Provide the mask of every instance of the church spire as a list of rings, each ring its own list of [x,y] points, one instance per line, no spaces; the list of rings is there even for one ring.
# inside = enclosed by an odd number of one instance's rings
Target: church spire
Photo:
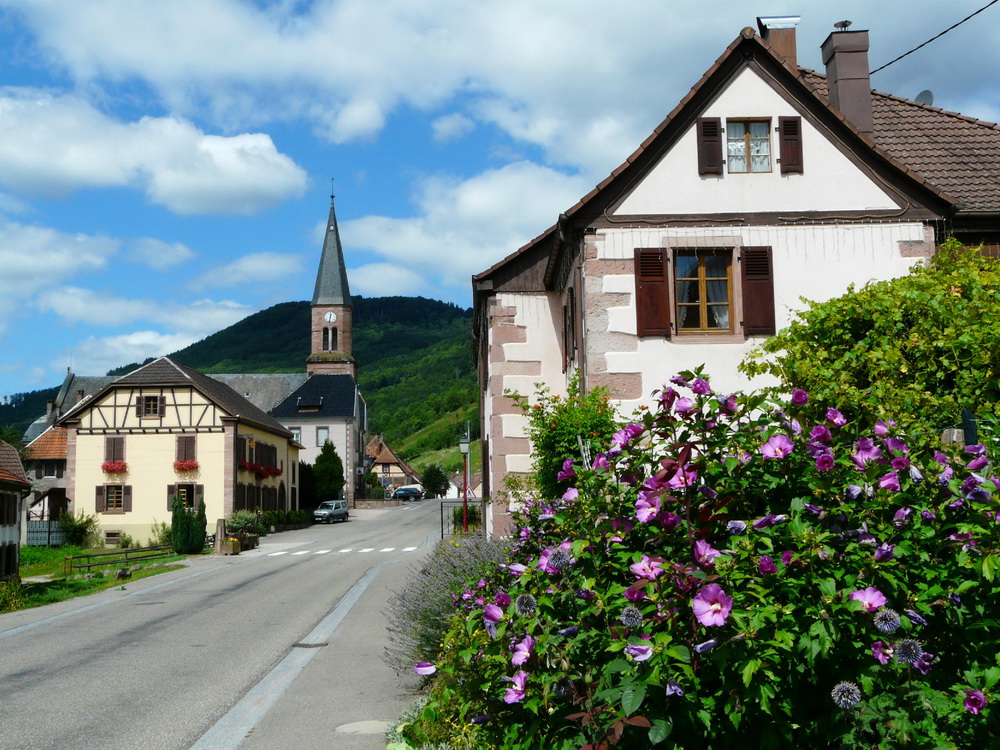
[[[350,293],[342,246],[334,206],[334,196],[331,194],[331,203],[322,252],[311,305],[339,305],[350,304]]]
[[[353,310],[346,269],[332,195],[331,204],[311,308],[311,353],[305,362],[308,374],[347,374],[356,378],[356,364],[352,354],[352,326]]]

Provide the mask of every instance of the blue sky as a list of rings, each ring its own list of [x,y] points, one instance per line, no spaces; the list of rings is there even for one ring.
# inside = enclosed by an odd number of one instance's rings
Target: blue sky
[[[986,0],[940,3],[921,0],[783,2],[619,0],[616,4],[586,0],[179,0],[154,3],[124,0],[0,0],[0,395],[56,385],[69,365],[80,374],[102,374],[111,367],[175,350],[277,302],[310,298],[333,185],[352,291],[367,296],[418,295],[471,305],[470,278],[538,234],[628,156],[756,15],[799,14],[799,63],[822,71],[818,47],[836,22],[847,18],[871,33],[870,65],[876,68],[986,4]],[[1000,4],[874,77],[873,86],[908,98],[930,88],[938,106],[994,122],[1000,118]]]

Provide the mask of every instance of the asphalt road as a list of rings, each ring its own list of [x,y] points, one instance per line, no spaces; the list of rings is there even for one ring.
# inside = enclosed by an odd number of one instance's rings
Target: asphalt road
[[[195,558],[186,569],[138,581],[96,596],[0,616],[0,748],[7,750],[74,750],[81,747],[129,750],[200,750],[290,748],[383,749],[382,729],[415,698],[416,676],[397,676],[378,659],[386,642],[382,613],[391,591],[402,589],[408,572],[439,535],[439,501],[424,501],[386,510],[353,512],[350,522],[264,536],[260,548],[234,557]]]

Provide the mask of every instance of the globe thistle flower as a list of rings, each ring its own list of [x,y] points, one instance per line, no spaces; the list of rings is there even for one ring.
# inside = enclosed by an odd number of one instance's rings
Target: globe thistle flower
[[[859,687],[853,682],[844,681],[837,684],[831,691],[831,696],[835,704],[841,709],[846,710],[853,708],[859,704],[862,696]]]
[[[919,662],[924,653],[920,642],[914,639],[902,639],[895,644],[895,655],[898,661],[905,664],[912,665]]]
[[[626,627],[631,628],[641,627],[643,620],[642,612],[636,606],[625,606],[622,611],[619,618],[620,622]]]
[[[537,600],[530,594],[522,594],[517,597],[514,604],[515,612],[519,615],[525,617],[533,615],[537,609]]]
[[[888,608],[882,608],[875,613],[874,620],[875,627],[882,633],[890,633],[894,632],[900,627],[901,621],[900,616],[895,610]]]
[[[549,566],[557,570],[561,570],[571,563],[570,556],[564,549],[556,549],[550,556],[548,562]]]

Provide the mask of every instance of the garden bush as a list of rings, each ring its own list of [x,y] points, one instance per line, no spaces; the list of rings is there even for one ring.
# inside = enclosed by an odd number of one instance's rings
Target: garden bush
[[[66,511],[62,511],[59,518],[59,522],[65,536],[65,544],[83,547],[87,542],[89,537],[93,537],[99,526],[97,516],[81,512],[75,516]]]
[[[237,510],[232,513],[230,517],[226,522],[226,529],[228,533],[232,533],[257,534],[262,524],[258,515],[252,511],[244,510]]]
[[[308,524],[312,518],[308,511],[299,509],[288,512],[288,522],[291,524]]]
[[[992,704],[1000,677],[1000,566],[997,500],[1000,490],[990,454],[981,444],[919,453],[892,421],[848,421],[839,408],[825,408],[821,422],[799,422],[798,414],[817,412],[806,391],[795,391],[787,404],[763,395],[715,394],[701,372],[678,374],[658,396],[658,405],[618,431],[588,468],[579,461],[562,469],[571,485],[559,499],[533,501],[519,517],[510,556],[457,611],[437,656],[416,664],[417,674],[434,675],[430,700],[418,720],[401,730],[411,743],[436,740],[440,726],[453,727],[454,745],[464,747],[553,748],[663,747],[668,748],[983,748],[1000,746],[1000,715]]]
[[[463,528],[466,515],[469,526],[478,528],[481,524],[481,513],[479,503],[468,503],[466,512],[466,508],[462,506],[456,506],[452,508],[452,523],[456,534]]]
[[[482,602],[480,584],[487,585],[484,577],[506,558],[506,550],[503,541],[479,536],[457,538],[439,542],[420,566],[412,568],[403,588],[391,596],[385,613],[389,642],[382,660],[398,672],[409,671],[415,662],[433,660],[437,656],[448,621],[454,613],[456,602]],[[477,582],[467,589],[465,583],[472,575]]]
[[[172,505],[171,542],[174,551],[180,554],[197,554],[202,552],[205,546],[207,530],[207,519],[204,501],[200,501],[196,511],[189,509],[179,497],[175,496]]]

